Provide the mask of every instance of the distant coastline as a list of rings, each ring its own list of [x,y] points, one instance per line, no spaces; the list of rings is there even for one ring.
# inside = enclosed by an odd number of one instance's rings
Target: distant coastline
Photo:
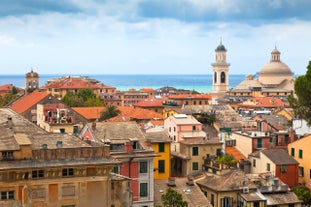
[[[84,76],[95,79],[101,82],[106,85],[112,86],[117,88],[117,90],[124,91],[131,89],[151,88],[156,89],[166,86],[170,86],[178,89],[195,90],[202,93],[210,93],[212,90],[212,74],[202,74],[176,75],[172,74],[168,75],[132,74],[125,75],[95,74],[70,74],[70,76]],[[0,85],[9,84],[13,84],[13,85],[21,88],[25,88],[25,74],[20,75],[0,75]],[[63,74],[39,74],[40,78],[39,82],[40,86],[45,85],[47,81],[53,78],[57,78],[61,77],[68,76]],[[229,89],[235,86],[245,79],[245,75],[240,75],[234,74],[229,76]]]

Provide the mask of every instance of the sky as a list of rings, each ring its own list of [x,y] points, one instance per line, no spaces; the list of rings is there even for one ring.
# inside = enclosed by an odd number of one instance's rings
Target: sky
[[[295,75],[305,74],[307,65],[311,59],[311,0],[305,0],[81,0],[0,0],[0,75],[11,74],[25,74],[31,70],[43,74],[189,74],[212,74],[212,64],[215,60],[215,50],[221,40],[227,51],[227,60],[230,65],[229,74],[255,74],[260,71],[262,67],[270,61],[272,50],[276,47],[281,53],[281,61],[288,65]]]

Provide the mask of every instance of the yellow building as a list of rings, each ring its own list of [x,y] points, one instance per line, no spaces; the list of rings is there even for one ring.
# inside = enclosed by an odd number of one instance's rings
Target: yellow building
[[[311,135],[310,135],[303,138],[297,140],[289,144],[288,145],[288,152],[295,160],[299,162],[299,176],[298,183],[303,184],[310,189],[311,189],[311,178],[310,180],[311,172],[311,161],[310,163],[311,157],[310,151],[311,141]]]
[[[110,151],[108,146],[104,145],[98,145],[94,146],[82,141],[77,137],[72,135],[59,133],[55,134],[47,132],[10,110],[1,108],[0,111],[0,124],[1,128],[0,143],[0,206],[33,207],[64,207],[87,206],[93,207],[112,206],[132,206],[129,202],[131,199],[129,185],[122,185],[122,179],[118,178],[112,177],[111,172],[113,168],[120,165],[120,162],[110,157]],[[123,196],[114,196],[114,188],[117,192]],[[123,179],[123,182],[128,183],[128,180]]]
[[[152,147],[154,151],[158,156],[154,158],[154,179],[168,179],[171,175],[171,169],[170,171],[171,163],[171,159],[170,161],[171,155],[171,141],[168,136],[166,131],[160,130],[162,131],[147,132],[146,136],[147,138],[151,143]]]

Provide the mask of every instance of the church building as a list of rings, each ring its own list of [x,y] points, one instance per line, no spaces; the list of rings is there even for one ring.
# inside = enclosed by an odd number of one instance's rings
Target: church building
[[[246,75],[245,80],[233,88],[227,91],[227,96],[234,97],[257,97],[261,96],[272,97],[286,97],[294,93],[294,83],[295,79],[294,78],[293,73],[289,67],[284,63],[280,59],[280,53],[275,46],[275,49],[271,53],[271,58],[270,62],[263,66],[263,68],[257,74],[258,78],[252,75]]]
[[[228,91],[229,81],[229,74],[228,76],[229,68],[230,64],[226,62],[226,55],[227,51],[225,47],[222,43],[222,41],[220,41],[220,43],[215,50],[215,63],[212,63],[213,71],[213,82],[212,93],[213,97],[220,97],[226,95],[227,89]]]

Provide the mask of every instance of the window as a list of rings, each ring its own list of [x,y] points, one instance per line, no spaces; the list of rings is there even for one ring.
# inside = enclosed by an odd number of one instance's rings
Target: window
[[[147,173],[148,167],[147,166],[147,162],[145,161],[141,162],[140,163],[140,173]]]
[[[1,194],[1,200],[13,200],[14,198],[14,191],[2,191]]]
[[[295,157],[295,148],[291,148],[291,156]]]
[[[281,165],[281,173],[286,173],[287,171],[286,166],[285,165]]]
[[[299,158],[303,158],[303,150],[299,149]]]
[[[262,148],[262,138],[257,138],[257,148]]]
[[[169,132],[171,132],[171,127],[169,127]]]
[[[259,207],[260,205],[259,206],[259,201],[255,201],[253,204],[253,207]]]
[[[114,173],[118,174],[119,172],[119,167],[118,166],[114,166],[113,170],[111,171]]]
[[[165,144],[163,143],[159,143],[158,145],[159,149],[159,152],[165,152]]]
[[[196,105],[196,101],[194,101],[194,105]]]
[[[303,167],[299,167],[299,176],[303,177],[304,175],[304,168]]]
[[[176,141],[176,135],[173,136],[174,141]]]
[[[44,170],[33,170],[32,173],[32,177],[33,179],[44,178]]]
[[[158,172],[161,173],[165,173],[165,160],[158,160]]]
[[[270,163],[267,163],[267,171],[270,171]]]
[[[223,197],[225,198],[221,198],[220,201],[220,206],[222,207],[226,207],[233,206],[233,198],[229,197]]]
[[[198,156],[199,152],[198,151],[198,147],[193,147],[192,150],[192,155],[194,156]]]
[[[225,83],[226,81],[225,73],[223,72],[221,72],[221,83]]]
[[[284,140],[287,145],[289,142],[289,135],[287,134],[285,134]]]
[[[193,162],[192,165],[192,170],[198,170],[199,169],[198,166],[198,162]]]
[[[75,205],[62,205],[62,207],[75,207]]]
[[[148,196],[148,183],[140,183],[140,195],[141,197],[145,197]]]
[[[256,159],[253,159],[253,167],[256,167]]]
[[[74,169],[72,168],[66,168],[62,169],[62,176],[65,177],[73,176],[74,174]]]
[[[192,129],[194,132],[196,130],[196,126],[193,126]]]
[[[2,154],[2,159],[7,160],[13,159],[13,151],[3,151]]]
[[[176,127],[174,125],[174,133],[176,131]]]

